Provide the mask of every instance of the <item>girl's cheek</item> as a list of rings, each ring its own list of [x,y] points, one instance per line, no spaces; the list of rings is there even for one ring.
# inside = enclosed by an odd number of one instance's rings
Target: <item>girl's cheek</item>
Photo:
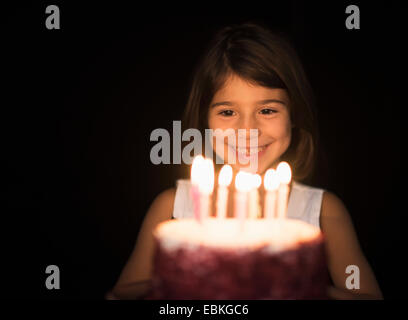
[[[286,137],[291,134],[291,127],[289,122],[282,122],[284,123],[280,123],[278,128],[277,128],[279,136],[283,137],[282,138]]]
[[[215,118],[211,119],[210,117],[209,122],[209,128],[214,130],[216,129],[220,129],[224,130],[232,128],[233,130],[234,126],[234,125],[232,121],[227,120],[223,120]]]
[[[209,118],[208,125],[209,123],[209,128],[211,129],[215,129],[220,128],[220,121],[218,121],[218,119],[214,116],[210,116]]]
[[[284,138],[291,134],[291,129],[290,125],[291,124],[286,121],[278,121],[274,120],[266,122],[259,128],[261,132],[262,132],[266,135],[271,136],[277,139]]]

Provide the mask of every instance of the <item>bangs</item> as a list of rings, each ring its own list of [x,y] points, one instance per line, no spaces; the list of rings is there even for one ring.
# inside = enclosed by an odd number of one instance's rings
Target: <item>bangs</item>
[[[211,85],[213,93],[214,94],[221,88],[229,76],[236,75],[252,84],[270,88],[273,89],[287,89],[287,87],[276,71],[267,60],[267,54],[262,52],[262,48],[258,48],[261,50],[253,50],[253,46],[250,51],[244,46],[236,46],[230,44],[230,46],[219,59],[215,65],[214,71],[211,77]]]
[[[286,85],[281,78],[274,69],[270,67],[271,66],[264,62],[266,57],[253,57],[253,52],[238,54],[234,52],[229,52],[227,57],[230,68],[232,72],[252,83],[262,86],[272,88],[287,89]]]

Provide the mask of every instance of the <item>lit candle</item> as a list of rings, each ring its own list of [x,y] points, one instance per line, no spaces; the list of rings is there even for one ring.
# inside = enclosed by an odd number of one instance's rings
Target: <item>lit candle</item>
[[[265,197],[264,212],[264,218],[270,219],[271,218],[275,218],[276,216],[276,204],[277,190],[279,186],[280,181],[276,171],[273,169],[268,169],[265,174],[264,179],[264,187],[266,191]]]
[[[214,165],[212,159],[205,159],[203,163],[203,167],[200,173],[200,177],[198,183],[200,199],[199,201],[200,207],[200,215],[201,219],[209,218],[210,206],[210,201],[214,186]]]
[[[219,175],[218,182],[218,187],[216,207],[217,207],[217,217],[222,219],[226,218],[227,214],[228,192],[228,187],[230,184],[232,180],[232,167],[229,165],[224,165],[221,170]]]
[[[251,189],[249,193],[249,217],[253,219],[254,219],[258,218],[260,210],[259,209],[259,193],[258,189],[262,182],[262,177],[258,174],[252,174],[251,179]]]
[[[194,216],[196,220],[200,221],[201,217],[200,212],[200,199],[199,186],[200,176],[201,171],[203,168],[205,160],[203,156],[199,155],[194,158],[192,165],[191,172],[191,195],[193,203]]]
[[[251,173],[243,171],[239,171],[235,179],[235,185],[236,189],[235,196],[234,201],[235,199],[235,205],[234,209],[235,213],[235,216],[243,222],[246,217],[248,206],[248,194],[250,190],[251,186]]]
[[[277,214],[278,219],[279,218],[285,218],[286,216],[287,207],[289,194],[289,182],[290,184],[292,174],[291,173],[291,169],[288,163],[286,162],[280,162],[277,168],[277,172],[280,182],[280,184],[278,190]]]

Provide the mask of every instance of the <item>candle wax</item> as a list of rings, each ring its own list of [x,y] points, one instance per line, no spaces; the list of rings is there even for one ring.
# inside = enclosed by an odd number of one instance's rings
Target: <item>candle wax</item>
[[[201,221],[200,208],[200,195],[198,186],[193,184],[191,188],[191,195],[193,202],[194,217],[197,221]]]
[[[277,194],[276,190],[271,191],[267,190],[269,191],[266,191],[265,199],[264,214],[264,218],[276,218],[276,196],[277,198],[276,192]]]
[[[227,217],[227,212],[228,192],[228,188],[220,185],[218,188],[217,199],[217,204],[216,202],[217,208],[217,217],[222,219]]]
[[[279,187],[278,191],[277,208],[277,218],[285,218],[286,216],[287,206],[288,202],[289,190],[289,185],[287,184],[281,184]]]

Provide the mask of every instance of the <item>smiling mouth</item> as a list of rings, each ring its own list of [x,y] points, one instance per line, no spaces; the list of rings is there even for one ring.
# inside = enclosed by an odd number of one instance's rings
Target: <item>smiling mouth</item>
[[[230,145],[229,146],[233,151],[239,155],[245,156],[248,157],[256,155],[258,155],[258,156],[264,153],[264,152],[271,144],[272,143],[268,143],[261,146],[244,148],[242,147],[238,147]]]

